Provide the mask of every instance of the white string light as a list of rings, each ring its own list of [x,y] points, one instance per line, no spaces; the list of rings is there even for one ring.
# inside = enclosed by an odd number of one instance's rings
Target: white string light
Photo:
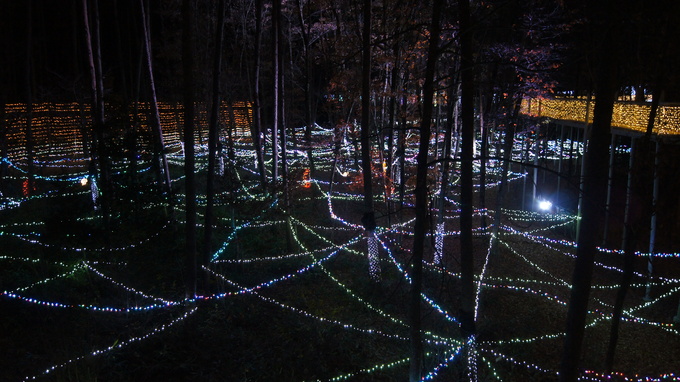
[[[408,285],[411,281],[407,266],[412,250],[403,246],[412,239],[414,220],[410,218],[387,227],[378,227],[373,234],[367,235],[346,206],[361,202],[362,196],[347,182],[359,174],[344,163],[333,168],[334,152],[327,147],[313,148],[318,173],[337,171],[348,177],[333,184],[310,176],[306,155],[289,143],[292,157],[288,165],[303,172],[303,176],[290,182],[301,191],[299,201],[312,204],[322,201],[328,210],[310,219],[295,215],[295,210],[282,211],[276,199],[257,191],[257,162],[252,153],[247,134],[235,136],[235,160],[219,157],[217,173],[222,174],[227,167],[236,179],[235,189],[218,193],[218,198],[266,206],[254,217],[233,218],[218,216],[214,227],[221,230],[219,249],[213,253],[211,265],[204,270],[235,289],[228,292],[207,291],[206,295],[190,299],[160,297],[136,287],[134,281],[111,276],[125,273],[127,263],[113,263],[109,266],[98,266],[96,261],[80,261],[70,264],[53,260],[48,263],[62,268],[38,280],[15,286],[2,293],[3,297],[50,308],[86,309],[106,314],[115,314],[184,308],[200,300],[208,302],[238,296],[255,297],[317,323],[330,324],[370,337],[379,336],[405,343],[408,325],[402,318],[403,312],[384,308],[357,291],[355,276],[333,271],[334,260],[343,256],[354,256],[368,263],[369,277],[374,280],[397,273]],[[483,262],[475,277],[475,320],[479,320],[479,310],[488,291],[500,291],[539,298],[561,310],[565,307],[569,283],[550,265],[541,265],[527,248],[516,243],[530,243],[549,255],[573,257],[574,242],[542,236],[552,229],[574,223],[578,219],[575,215],[502,210],[506,224],[501,226],[501,236],[497,238],[505,254],[511,255],[533,271],[533,279],[493,276],[489,245]],[[436,379],[441,369],[464,356],[469,379],[477,380],[483,371],[497,380],[503,380],[494,366],[507,362],[554,378],[556,371],[517,357],[511,350],[500,350],[502,345],[514,344],[527,347],[539,341],[557,340],[564,336],[560,329],[524,337],[479,341],[473,336],[467,339],[451,338],[450,332],[459,328],[458,319],[446,310],[452,305],[436,294],[429,291],[421,293],[422,301],[433,309],[436,330],[423,331],[427,348],[426,357],[436,356],[424,379]],[[389,325],[366,327],[347,320],[337,320],[264,295],[262,290],[303,285],[298,281],[311,274],[320,274],[346,296]],[[142,306],[126,307],[120,302],[111,306],[92,304],[71,304],[42,297],[39,286],[55,285],[79,272],[86,272],[109,287],[148,301]],[[130,251],[146,243],[153,245],[168,228],[169,222],[134,243],[118,243],[110,247],[76,244],[71,247],[52,243],[41,235],[46,225],[38,221],[0,224],[0,236],[69,253],[98,254]],[[246,234],[255,234],[284,222],[299,251],[274,254],[249,253],[237,259],[229,258],[227,249],[235,245]],[[634,324],[657,329],[668,335],[680,336],[673,324],[645,318],[645,311],[661,302],[680,295],[680,279],[654,277],[651,283],[665,290],[651,301],[627,306],[621,319]],[[443,266],[444,241],[458,236],[459,203],[455,199],[446,198],[451,207],[442,211],[445,223],[438,224],[433,234],[434,250],[432,262],[423,264],[431,276],[460,278],[460,274]],[[87,193],[87,184],[78,184],[83,178],[88,179],[92,200],[96,207],[100,192],[94,178],[87,178],[81,163],[90,160],[73,150],[71,159],[39,159],[34,163],[44,167],[69,168],[68,175],[36,177],[39,182],[69,181],[77,191],[73,195]],[[229,275],[230,265],[249,266],[275,264],[274,269],[291,269],[288,264],[295,264],[294,270],[281,272],[248,286],[235,283]],[[26,379],[34,379],[88,357],[102,355],[164,331],[195,312],[193,307],[174,320],[148,333],[58,364]],[[586,370],[582,380],[622,379],[628,381],[680,381],[680,377],[672,373],[644,376],[616,373],[608,375]],[[348,371],[331,379],[337,381],[384,371],[407,363],[409,359],[396,357],[393,361]],[[59,193],[50,192],[19,198],[0,198],[0,211],[18,210],[27,200],[57,198]],[[589,327],[595,327],[611,320],[611,305],[595,298],[599,310],[589,310]],[[26,153],[16,152],[12,160],[3,158],[19,176],[6,178],[18,182],[26,178]],[[172,166],[184,166],[184,151],[179,137],[171,134],[169,159]],[[487,188],[498,187],[501,168],[492,161],[488,171]],[[207,147],[201,144],[197,148],[197,172],[205,172]],[[26,265],[41,262],[28,256],[0,256],[1,261],[23,261]],[[475,235],[483,240],[490,238],[492,225],[474,227]],[[547,158],[558,160],[559,143],[550,141]],[[516,222],[540,223],[539,227],[522,231],[511,226]],[[639,256],[678,258],[676,253],[635,254]],[[619,268],[597,262],[598,270],[621,272]],[[621,255],[621,250],[600,248],[602,255]],[[407,166],[413,166],[416,151],[408,148]],[[492,211],[477,209],[474,216],[494,217]],[[614,290],[618,285],[600,285],[592,287],[601,291]],[[126,171],[127,161],[114,163],[117,172]],[[510,181],[521,179],[527,174],[509,172]],[[349,144],[342,148],[350,161],[353,145]],[[385,199],[382,195],[375,199],[378,208],[384,207]],[[332,137],[333,129],[320,131],[320,137]],[[143,208],[166,208],[166,202]],[[632,288],[642,288],[646,283],[634,281]],[[403,206],[413,208],[412,200],[407,197]],[[177,192],[176,201],[183,201],[186,196]],[[205,198],[199,194],[199,207],[205,204]],[[281,220],[280,212],[289,215],[290,220]],[[457,184],[459,177],[454,172],[452,184]],[[394,181],[399,181],[397,170]]]

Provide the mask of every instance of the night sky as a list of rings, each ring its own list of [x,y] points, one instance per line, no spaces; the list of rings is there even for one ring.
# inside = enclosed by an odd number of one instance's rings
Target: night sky
[[[82,2],[78,0],[38,1],[23,1],[1,0],[0,5],[0,20],[1,35],[3,96],[12,101],[25,101],[28,95],[26,84],[30,83],[34,99],[58,101],[81,96],[78,91],[87,91],[88,71],[85,45]],[[109,90],[116,92],[121,89],[120,68],[127,65],[126,70],[135,62],[139,61],[141,44],[140,9],[138,0],[99,1],[100,13],[103,68]],[[156,35],[160,27],[155,8],[156,2],[152,2],[153,30],[152,35]]]

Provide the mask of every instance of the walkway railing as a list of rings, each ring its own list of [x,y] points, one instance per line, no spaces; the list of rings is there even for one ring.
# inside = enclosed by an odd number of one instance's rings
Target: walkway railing
[[[588,113],[588,123],[592,123],[593,111],[595,102],[593,98],[589,104],[586,98],[558,98],[554,99],[523,99],[521,112],[526,115],[548,118],[584,124]],[[649,103],[638,103],[623,101],[617,101],[614,106],[612,121],[612,126],[642,134],[646,132],[648,119],[651,107]],[[659,105],[654,123],[653,134],[660,135],[680,135],[680,106],[674,105]]]

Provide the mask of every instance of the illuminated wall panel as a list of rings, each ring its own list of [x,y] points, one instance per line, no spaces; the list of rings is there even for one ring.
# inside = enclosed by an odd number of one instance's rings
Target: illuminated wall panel
[[[67,159],[79,160],[86,156],[84,143],[90,139],[92,118],[89,104],[47,102],[34,104],[30,113],[26,104],[6,104],[5,109],[7,148],[7,155],[10,160],[22,162],[27,159],[27,122],[30,116],[33,147],[33,157],[36,162],[44,162]],[[184,124],[182,103],[159,102],[158,106],[165,145],[170,146],[179,144],[182,140]],[[137,144],[141,147],[151,145],[153,137],[149,117],[151,109],[147,102],[140,102],[129,105],[129,123],[137,128]],[[232,104],[236,137],[243,137],[249,134],[252,117],[251,105],[245,101]],[[197,102],[195,141],[200,144],[206,144],[209,115],[209,106]],[[226,128],[232,125],[229,116],[228,104],[223,101],[220,111],[220,136],[226,137]],[[123,140],[127,133],[128,126],[123,126],[110,124],[106,133],[114,139]],[[112,105],[107,105],[105,109],[111,114],[118,112]],[[113,119],[112,115],[108,115],[106,119]]]
[[[526,115],[583,123],[586,117],[586,111],[589,110],[589,123],[592,123],[594,100],[591,101],[589,106],[586,99],[559,98],[550,100],[546,99],[523,100],[521,112]],[[617,101],[614,106],[612,121],[612,126],[641,133],[645,133],[651,105],[647,103],[641,104],[630,102]],[[658,108],[652,133],[660,135],[680,135],[680,106],[662,105]]]

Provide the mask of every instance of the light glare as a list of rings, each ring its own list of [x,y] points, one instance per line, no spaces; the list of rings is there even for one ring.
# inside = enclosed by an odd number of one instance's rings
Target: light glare
[[[552,205],[551,201],[543,200],[539,202],[539,208],[542,210],[546,211],[551,209]]]

